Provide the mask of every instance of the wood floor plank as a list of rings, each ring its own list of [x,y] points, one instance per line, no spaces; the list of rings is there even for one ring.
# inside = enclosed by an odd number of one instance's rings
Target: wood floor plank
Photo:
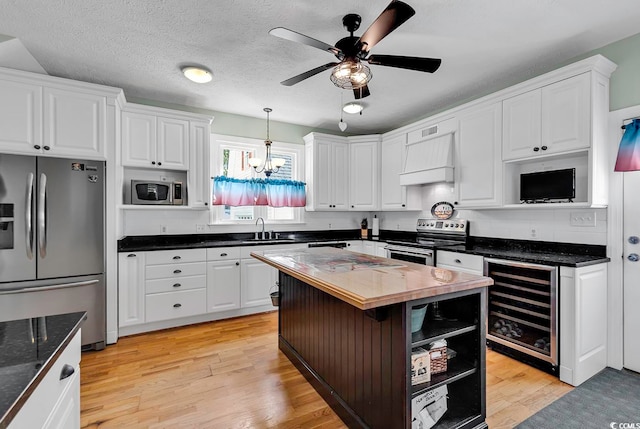
[[[252,428],[292,428],[342,429],[347,427],[282,353],[277,348],[277,312],[268,313],[188,326],[121,338],[118,343],[98,352],[82,353],[81,372],[81,426],[86,429],[129,428]],[[487,422],[492,429],[512,427],[571,390],[570,386],[549,375],[502,355],[487,351]]]

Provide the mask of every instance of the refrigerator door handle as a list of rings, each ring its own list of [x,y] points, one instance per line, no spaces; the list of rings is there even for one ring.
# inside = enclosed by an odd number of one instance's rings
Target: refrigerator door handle
[[[46,193],[47,177],[43,172],[40,176],[40,182],[38,200],[38,212],[37,216],[38,228],[38,243],[40,255],[42,258],[46,257]]]
[[[92,280],[84,281],[51,285],[36,287],[28,287],[19,289],[7,290],[0,291],[0,295],[20,293],[39,291],[53,290],[69,288],[74,287],[87,286],[98,283],[99,281],[97,278]]]
[[[34,181],[34,174],[29,172],[28,177],[28,181],[26,201],[25,221],[26,225],[26,251],[28,259],[33,259],[33,233],[32,210],[33,191]]]

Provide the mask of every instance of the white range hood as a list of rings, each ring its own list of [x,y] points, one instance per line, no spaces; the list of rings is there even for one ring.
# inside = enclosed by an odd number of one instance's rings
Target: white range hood
[[[454,134],[452,129],[445,133],[439,133],[437,126],[429,127],[434,130],[432,139],[430,138],[407,144],[406,156],[403,171],[400,175],[400,185],[419,185],[443,182],[454,182],[453,157],[453,141]]]

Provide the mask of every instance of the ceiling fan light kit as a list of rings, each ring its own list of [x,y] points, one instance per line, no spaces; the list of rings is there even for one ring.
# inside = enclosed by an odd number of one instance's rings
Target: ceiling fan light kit
[[[187,66],[181,68],[183,75],[188,79],[194,82],[199,83],[206,83],[212,81],[212,73],[208,70],[203,67],[197,66]]]
[[[363,109],[363,105],[359,103],[355,102],[351,102],[346,104],[343,106],[343,111],[346,113],[350,114],[354,114],[361,113]]]
[[[333,54],[339,62],[328,63],[293,77],[281,82],[284,86],[290,86],[329,69],[333,69],[330,78],[337,87],[353,91],[356,99],[364,98],[370,95],[368,84],[372,77],[371,69],[362,62],[377,65],[433,73],[439,68],[441,63],[441,59],[390,55],[369,55],[370,50],[381,40],[405,22],[415,14],[415,10],[407,4],[398,0],[393,0],[360,37],[354,36],[361,23],[361,15],[353,14],[348,14],[343,17],[343,24],[351,36],[342,38],[333,46],[300,33],[281,27],[274,28],[269,33],[274,36],[310,46]]]

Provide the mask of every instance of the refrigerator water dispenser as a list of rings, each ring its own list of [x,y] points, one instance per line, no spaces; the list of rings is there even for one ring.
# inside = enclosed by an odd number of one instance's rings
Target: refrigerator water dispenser
[[[13,233],[14,229],[14,225],[13,204],[0,204],[0,249],[14,249],[14,235]]]

